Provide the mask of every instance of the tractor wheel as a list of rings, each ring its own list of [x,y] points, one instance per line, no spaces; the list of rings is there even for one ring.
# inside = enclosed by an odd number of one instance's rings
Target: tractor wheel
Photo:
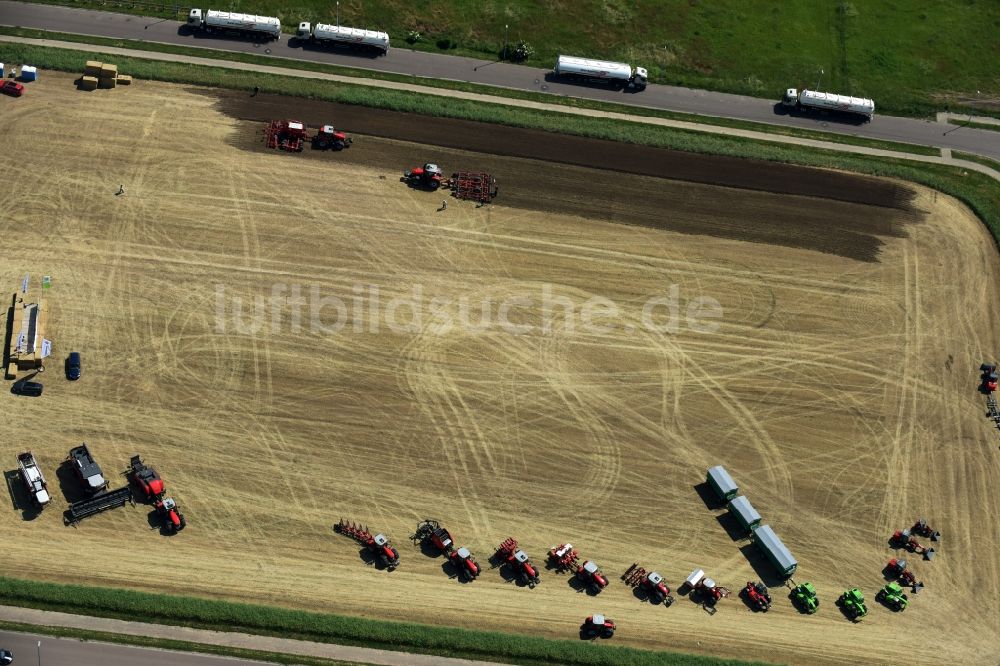
[[[328,142],[322,139],[315,142],[315,147],[320,150],[326,150],[329,146]]]
[[[338,151],[342,151],[345,147],[345,143],[339,140],[334,142],[332,146],[333,150]]]
[[[609,628],[605,628],[602,632],[602,637],[606,639],[612,638],[614,634],[614,630]]]

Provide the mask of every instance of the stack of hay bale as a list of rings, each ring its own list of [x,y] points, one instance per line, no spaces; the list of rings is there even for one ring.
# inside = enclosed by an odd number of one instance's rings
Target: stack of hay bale
[[[87,61],[86,64],[84,74],[80,82],[80,88],[86,90],[93,90],[97,88],[110,89],[115,88],[117,84],[128,85],[132,82],[131,76],[123,75],[119,75],[117,69],[116,65],[104,63],[97,61]]]

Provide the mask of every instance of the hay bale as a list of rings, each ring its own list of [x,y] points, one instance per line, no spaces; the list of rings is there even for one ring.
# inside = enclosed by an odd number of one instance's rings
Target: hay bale
[[[100,71],[100,78],[108,78],[113,79],[117,77],[117,65],[109,64],[106,63],[101,66]]]
[[[80,82],[80,88],[84,90],[95,90],[98,86],[99,80],[97,77],[89,76],[83,76]]]
[[[132,81],[132,77],[129,75],[118,75],[116,79],[118,85],[130,85]]]
[[[104,89],[112,89],[116,87],[116,78],[99,78],[98,81],[98,87]]]
[[[103,63],[99,61],[87,61],[85,66],[84,75],[90,77],[99,77]]]

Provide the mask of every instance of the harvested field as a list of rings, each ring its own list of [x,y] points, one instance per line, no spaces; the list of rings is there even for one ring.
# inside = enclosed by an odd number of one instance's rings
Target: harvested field
[[[373,111],[341,119],[347,110],[268,100],[268,113],[335,122],[356,137],[351,150],[321,155],[262,153],[250,112],[209,92],[141,81],[115,91],[77,92],[70,76],[48,73],[22,99],[0,99],[6,185],[0,195],[6,237],[31,238],[30,251],[9,248],[0,281],[14,290],[25,272],[52,275],[50,333],[59,361],[72,349],[84,353],[84,379],[66,383],[52,362],[41,399],[3,398],[17,433],[3,449],[9,475],[18,451],[31,448],[48,476],[55,501],[37,518],[10,507],[0,513],[6,569],[11,575],[221,597],[361,615],[567,637],[594,610],[617,619],[621,644],[795,663],[895,663],[904,652],[975,664],[995,660],[1000,621],[998,433],[983,418],[975,368],[996,352],[998,252],[983,226],[954,199],[890,182],[777,167],[778,192],[755,189],[771,166],[715,162],[730,187],[660,177],[646,158],[640,176],[579,165],[615,155],[560,136],[523,140],[527,156],[407,143],[383,128],[393,124]],[[568,539],[612,577],[611,587],[594,600],[547,570],[538,589],[521,590],[492,571],[462,586],[405,539],[421,517],[437,517],[485,563],[492,547],[514,534],[539,564],[548,546]],[[57,467],[72,445],[85,440],[110,477],[137,452],[160,471],[188,518],[189,529],[171,539],[149,530],[145,507],[119,509],[66,529]],[[817,616],[799,616],[777,589],[774,609],[756,616],[734,594],[748,580],[771,575],[694,489],[716,463],[723,463],[800,561],[798,580],[815,582],[823,603]],[[920,514],[945,534],[934,562],[910,561],[927,588],[899,615],[874,603],[892,530],[907,526]],[[638,602],[616,577],[635,561],[662,572],[672,588],[698,566],[735,592],[712,617],[684,596],[668,610]],[[502,184],[498,205],[481,208],[459,201],[436,213],[442,196],[409,189],[397,180],[402,170],[427,159],[451,169],[488,167]],[[342,516],[388,533],[402,552],[402,566],[390,575],[363,564],[354,544],[329,529]],[[872,611],[859,627],[848,622],[832,603],[842,589],[858,585],[869,595]],[[716,332],[698,332],[684,320],[690,302],[707,296],[722,306]],[[642,319],[648,299],[677,294],[678,330],[667,330],[669,303]],[[617,317],[593,306],[599,327],[583,325],[584,303],[597,296],[617,305]],[[447,121],[421,119],[421,136],[457,136]],[[463,313],[478,323],[484,298],[492,325],[445,328]],[[237,300],[261,303],[260,319],[233,316]],[[513,331],[495,324],[506,300],[510,324],[531,326]]]

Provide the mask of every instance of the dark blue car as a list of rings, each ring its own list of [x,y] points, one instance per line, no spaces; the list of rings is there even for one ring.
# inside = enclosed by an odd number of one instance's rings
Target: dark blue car
[[[66,361],[66,376],[68,380],[74,381],[79,379],[82,373],[81,360],[80,352],[71,352]]]

